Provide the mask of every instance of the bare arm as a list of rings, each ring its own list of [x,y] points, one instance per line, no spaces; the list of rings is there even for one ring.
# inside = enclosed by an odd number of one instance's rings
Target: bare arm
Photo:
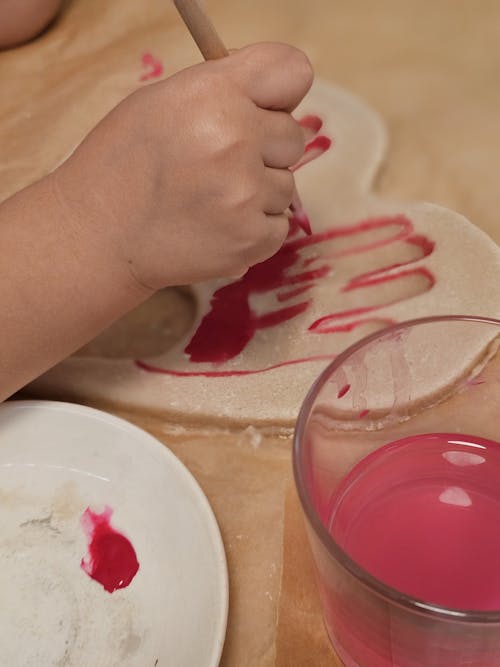
[[[110,255],[110,248],[101,245],[97,236],[93,236],[90,228],[75,224],[61,205],[56,195],[52,177],[48,177],[14,196],[0,207],[0,308],[1,334],[0,357],[0,400],[4,399],[32,379],[87,342],[110,323],[149,296],[150,292],[142,288]]]
[[[242,274],[252,265],[274,255],[286,237],[289,223],[284,213],[292,199],[295,184],[290,168],[304,152],[304,132],[290,114],[312,84],[312,70],[303,53],[284,45],[268,44],[250,46],[224,59],[191,67],[162,82],[148,86],[128,97],[104,118],[63,165],[50,175],[0,205],[0,316],[2,325],[0,352],[0,401],[87,342],[109,324],[162,287]]]

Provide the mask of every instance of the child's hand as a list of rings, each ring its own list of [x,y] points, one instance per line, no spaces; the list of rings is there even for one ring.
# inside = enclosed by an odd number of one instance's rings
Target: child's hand
[[[0,0],[0,50],[18,46],[37,36],[53,20],[62,4],[62,0],[8,0]]]
[[[90,238],[109,254],[109,260],[128,268],[134,280],[151,291],[172,284],[191,283],[211,278],[238,275],[276,252],[287,235],[288,223],[283,213],[291,202],[294,183],[289,168],[304,154],[304,133],[290,114],[309,89],[314,74],[305,55],[291,47],[278,44],[264,44],[247,47],[223,59],[191,67],[162,82],[141,89],[122,102],[91,133],[69,159],[52,174],[52,180],[69,221],[85,243]]]

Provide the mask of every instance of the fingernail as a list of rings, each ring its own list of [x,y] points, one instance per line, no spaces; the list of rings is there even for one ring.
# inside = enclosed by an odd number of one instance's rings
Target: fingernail
[[[332,140],[324,135],[320,135],[307,144],[303,157],[290,169],[293,173],[299,168],[312,161],[327,151],[332,144]]]
[[[298,225],[308,236],[312,235],[312,231],[310,221],[306,213],[299,196],[296,190],[290,207],[292,214],[292,221],[297,223]]]
[[[301,126],[305,128],[309,129],[316,133],[321,129],[323,125],[323,121],[318,116],[314,115],[307,115],[298,121]]]

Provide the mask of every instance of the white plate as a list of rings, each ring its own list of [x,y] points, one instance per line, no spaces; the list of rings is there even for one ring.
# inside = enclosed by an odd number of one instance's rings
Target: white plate
[[[0,665],[7,667],[215,667],[219,662],[225,635],[228,599],[227,571],[222,540],[209,504],[193,477],[168,449],[148,434],[125,421],[92,409],[70,404],[41,401],[26,401],[0,405]],[[129,585],[110,593],[81,569],[81,559],[87,554],[88,540],[79,521],[87,507],[100,514],[107,505],[113,509],[111,525],[131,541],[141,567]]]

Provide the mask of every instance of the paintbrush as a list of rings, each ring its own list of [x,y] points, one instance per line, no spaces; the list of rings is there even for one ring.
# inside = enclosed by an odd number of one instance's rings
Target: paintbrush
[[[212,60],[227,57],[229,53],[217,32],[209,17],[197,0],[174,0],[175,5],[188,29],[201,52],[205,60]],[[290,208],[294,221],[301,227],[306,234],[311,235],[311,229],[310,223],[302,205],[300,198],[296,189],[295,190]]]

